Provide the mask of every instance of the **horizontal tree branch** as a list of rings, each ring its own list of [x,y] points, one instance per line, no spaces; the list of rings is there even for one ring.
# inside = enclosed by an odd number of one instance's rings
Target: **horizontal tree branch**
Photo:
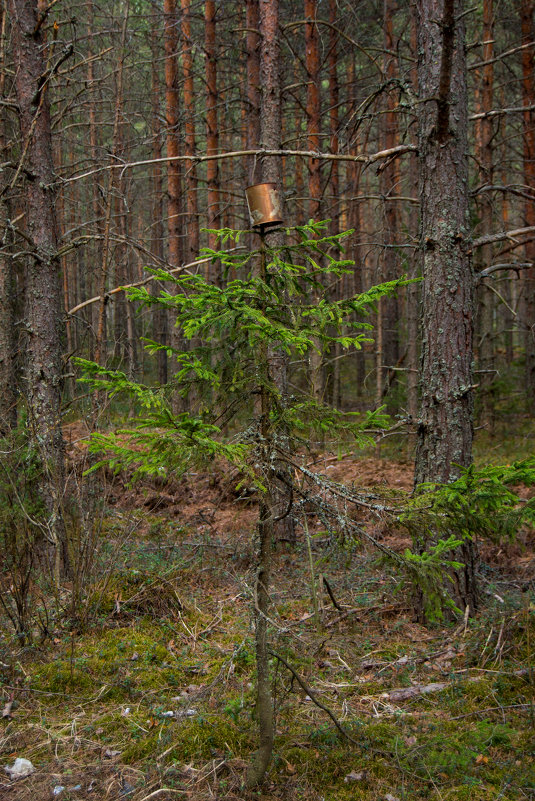
[[[474,70],[491,64],[496,63],[507,57],[525,49],[530,48],[535,46],[535,42],[532,41],[519,46],[515,47],[496,56],[490,59],[473,63],[469,66],[469,70]]]
[[[82,309],[92,304],[114,296],[131,288],[142,286],[154,280],[160,280],[157,276],[151,275],[146,278],[136,282],[119,286],[109,290],[104,296],[95,296],[80,303],[65,313],[68,315],[73,315]],[[188,271],[190,268],[210,261],[212,257],[206,257],[172,269],[165,267],[166,271],[170,274],[179,274]]]
[[[531,201],[535,201],[535,193],[532,191],[529,192],[514,185],[504,185],[486,184],[479,187],[471,192],[472,197],[476,197],[480,194],[493,191],[513,194],[522,197]],[[519,185],[528,189],[530,188],[524,185]]]
[[[470,115],[469,118],[470,121],[478,120],[486,118],[490,118],[512,113],[521,113],[527,111],[535,111],[535,105],[531,105],[512,107],[508,108],[491,110],[486,112],[482,112]]]
[[[518,271],[533,266],[533,262],[506,262],[504,263],[498,263],[490,266],[484,269],[477,274],[476,278],[480,279],[491,275],[496,272],[503,271]]]
[[[112,170],[119,170],[124,171],[135,168],[180,161],[191,162],[195,165],[215,160],[222,160],[232,158],[241,158],[245,156],[265,156],[298,157],[323,161],[334,161],[357,162],[367,166],[381,160],[402,155],[409,152],[417,152],[417,146],[409,144],[398,145],[398,146],[377,152],[368,156],[362,155],[323,153],[318,151],[257,149],[234,151],[209,155],[187,156],[183,155],[142,160],[134,162],[121,162],[101,167],[61,180],[65,184],[84,179],[93,175]]]
[[[505,231],[494,234],[489,234],[473,240],[472,245],[474,248],[500,241],[509,240],[515,240],[517,236],[522,236],[525,234],[535,233],[535,226],[520,228],[509,231]]]

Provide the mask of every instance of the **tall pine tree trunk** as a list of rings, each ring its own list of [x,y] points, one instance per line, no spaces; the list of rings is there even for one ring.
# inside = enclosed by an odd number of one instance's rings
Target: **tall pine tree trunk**
[[[108,326],[107,315],[108,299],[107,295],[108,275],[110,263],[110,248],[113,220],[113,202],[115,190],[115,169],[109,168],[105,201],[106,202],[103,232],[103,238],[98,289],[100,297],[94,360],[99,363],[105,363],[107,356],[107,330]],[[112,160],[110,167],[115,165],[115,160],[120,149],[120,139],[123,111],[123,90],[125,47],[128,24],[129,9],[128,4],[125,6],[117,64],[114,116],[111,156]]]
[[[524,183],[531,191],[535,191],[535,114],[531,107],[535,102],[535,54],[531,44],[534,40],[535,34],[533,19],[535,4],[534,0],[522,0],[520,9],[521,21],[522,43],[531,45],[522,49],[522,93],[523,105],[526,109],[523,113],[523,151]],[[528,410],[533,411],[535,395],[535,241],[532,239],[525,244],[525,260],[532,265],[524,271],[523,302],[523,316],[525,327],[524,343],[526,360],[525,375],[525,383]],[[524,205],[524,226],[535,226],[535,203],[529,198]]]
[[[415,471],[415,482],[451,482],[459,476],[459,467],[467,467],[472,460],[473,410],[471,366],[473,353],[473,280],[471,262],[471,241],[468,200],[466,54],[462,0],[418,0],[419,24],[419,142],[421,221],[421,246],[423,258],[421,401]],[[445,588],[460,609],[476,610],[477,596],[474,569],[474,544],[468,540],[456,555],[465,567],[455,572],[454,583],[446,582]]]
[[[151,249],[158,263],[163,262],[164,254],[163,244],[164,240],[163,209],[163,182],[162,167],[159,161],[162,151],[160,113],[159,39],[158,28],[154,25],[151,31],[152,74],[152,90],[151,105],[152,131],[152,157],[154,161],[151,172],[152,190],[152,204]],[[163,345],[167,344],[169,335],[168,316],[167,311],[162,304],[155,304],[153,321],[155,340]],[[168,373],[167,369],[168,365],[167,354],[165,350],[159,350],[157,354],[158,380],[162,386],[167,383]],[[162,285],[155,281],[153,285],[153,291],[158,294]]]
[[[193,64],[190,11],[190,0],[181,0],[182,16],[182,64],[184,80],[185,141],[185,153],[188,159],[185,163],[186,173],[186,247],[185,257],[188,262],[194,261],[199,255],[199,224],[197,194],[197,178],[194,158],[196,150],[195,111],[195,94],[193,72]]]
[[[38,15],[37,4],[26,0],[9,0],[12,25],[15,83],[22,145],[21,149],[25,172],[33,177],[25,181],[27,232],[31,242],[31,254],[27,260],[27,353],[24,390],[27,400],[31,435],[44,467],[40,490],[48,515],[46,538],[43,542],[43,553],[52,563],[55,579],[59,581],[61,570],[67,568],[67,549],[62,514],[64,497],[65,461],[61,421],[62,355],[62,296],[57,249],[57,224],[55,212],[55,189],[56,179],[53,163],[47,83],[42,80],[46,67],[43,57],[43,39],[42,18]]]
[[[217,155],[219,148],[217,78],[216,6],[215,0],[205,0],[205,67],[207,96],[206,101],[206,155]],[[219,196],[219,168],[217,158],[207,162],[207,202],[208,228],[215,229],[220,227]],[[207,273],[217,284],[221,283],[220,265],[216,263],[207,265]],[[216,237],[209,233],[209,247],[213,248],[217,247]]]
[[[180,162],[174,159],[180,155],[179,144],[179,126],[180,122],[179,111],[178,52],[179,41],[178,36],[178,23],[176,11],[176,0],[164,0],[164,34],[165,68],[166,122],[166,146],[168,162],[167,171],[167,206],[168,228],[168,261],[172,268],[180,267],[181,261],[181,179]]]
[[[319,38],[317,22],[317,0],[304,0],[305,28],[305,62],[307,77],[306,119],[307,125],[307,150],[318,152],[320,148],[321,106],[320,99],[320,69]],[[320,219],[321,197],[321,176],[319,159],[311,158],[309,162],[308,183],[308,218],[316,220]],[[322,400],[324,391],[323,370],[323,358],[319,349],[312,349],[309,359],[310,381],[313,395],[318,401]]]
[[[247,135],[246,146],[249,150],[258,148],[260,141],[260,46],[259,23],[259,0],[246,0],[246,50],[247,54],[246,67],[247,105],[246,131]],[[260,162],[254,155],[248,158],[247,180],[250,185],[258,183]]]
[[[400,177],[399,160],[395,159],[386,162],[380,174],[380,184],[381,194],[384,199],[383,208],[383,235],[384,249],[381,260],[380,281],[393,281],[400,273],[399,261],[395,248],[398,235],[399,222],[398,201]],[[394,30],[394,0],[384,0],[384,71],[387,82],[385,112],[382,116],[382,145],[386,150],[395,147],[399,142],[399,129],[397,109],[398,90],[395,84],[398,77],[397,59],[395,54],[397,50],[397,40]],[[398,330],[399,304],[395,296],[379,300],[380,311],[382,348],[379,354],[383,364],[378,364],[378,370],[382,372],[378,384],[379,404],[396,378],[395,368],[399,358],[399,337]]]
[[[407,410],[412,423],[416,421],[418,414],[418,367],[419,363],[418,326],[420,288],[419,284],[412,284],[407,287],[405,292],[406,306],[407,344]],[[415,5],[411,3],[411,32],[410,36],[411,54],[414,60],[410,73],[410,78],[414,95],[418,96],[418,72],[416,62],[418,47],[418,31]],[[410,173],[409,185],[411,197],[418,197],[418,156],[414,153],[409,155]],[[416,240],[419,222],[418,215],[418,207],[412,203],[409,213],[410,236]],[[414,253],[414,264],[410,277],[418,277],[421,271],[420,260],[421,253]],[[417,145],[417,135],[413,126],[412,143]]]
[[[2,188],[1,218],[6,221],[0,228],[0,436],[6,436],[17,424],[17,386],[15,364],[16,337],[15,332],[15,275],[11,250],[11,236],[8,223],[11,219],[11,204],[7,190],[7,172],[4,168],[4,178]],[[5,54],[7,15],[3,3],[0,12],[0,98],[5,99]],[[0,157],[3,162],[7,162],[5,122],[6,108],[2,107],[0,111]]]
[[[481,405],[481,423],[492,430],[493,420],[492,386],[494,382],[495,352],[494,343],[494,320],[495,294],[487,287],[486,282],[493,282],[491,276],[479,284],[479,378]],[[492,61],[494,53],[493,28],[493,0],[483,0],[483,59],[485,63],[482,69],[478,112],[486,113],[492,110],[493,102],[494,65]],[[492,118],[485,116],[476,122],[476,151],[480,172],[480,180],[482,184],[491,185],[493,181],[493,141],[494,135]],[[492,210],[491,193],[483,192],[480,197],[479,211],[480,223],[480,235],[490,234],[492,230]],[[486,245],[479,250],[479,261],[482,269],[492,264],[492,245]]]

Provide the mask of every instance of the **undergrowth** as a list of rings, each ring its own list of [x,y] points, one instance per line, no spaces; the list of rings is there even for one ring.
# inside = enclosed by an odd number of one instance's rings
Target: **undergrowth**
[[[309,566],[304,547],[277,553],[273,614],[273,645],[315,696],[311,698],[281,663],[273,665],[278,732],[265,797],[317,801],[373,801],[387,797],[444,801],[532,798],[535,791],[535,715],[533,689],[534,600],[525,574],[514,580],[495,571],[487,588],[488,604],[475,620],[440,629],[426,629],[414,623],[396,590],[400,579],[388,574],[364,548],[350,553],[322,535],[312,538],[315,571],[326,576],[339,609],[319,584],[319,626],[312,613]],[[254,744],[254,649],[251,634],[250,565],[229,557],[238,547],[215,528],[209,540],[196,530],[155,515],[145,515],[144,533],[134,528],[130,541],[125,543],[109,522],[101,529],[116,560],[108,580],[86,598],[99,610],[85,629],[57,627],[44,644],[22,647],[5,628],[2,633],[0,667],[7,713],[3,719],[2,748],[4,764],[19,756],[32,760],[37,772],[16,784],[0,778],[0,798],[7,787],[14,801],[52,797],[53,787],[64,786],[63,798],[131,798],[138,801],[165,787],[156,797],[248,799],[242,786],[246,760]],[[442,688],[397,701],[391,692],[435,684]],[[331,710],[350,739],[344,736],[315,699]]]

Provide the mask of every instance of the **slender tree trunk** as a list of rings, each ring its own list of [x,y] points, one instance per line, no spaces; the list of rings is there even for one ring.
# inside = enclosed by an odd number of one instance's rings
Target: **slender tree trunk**
[[[165,60],[166,112],[166,136],[167,158],[172,159],[180,155],[179,144],[179,107],[178,50],[179,45],[178,32],[178,25],[175,0],[164,0],[164,38]],[[178,267],[181,262],[181,179],[179,161],[169,161],[167,168],[167,180],[168,248],[168,261],[172,267]]]
[[[337,5],[336,0],[329,0],[329,21],[332,26],[329,31],[329,53],[328,60],[329,82],[329,99],[330,149],[333,154],[338,153],[339,147],[339,91],[338,68],[338,33],[336,29],[337,17]],[[333,161],[330,167],[330,218],[329,231],[331,235],[336,235],[340,229],[340,185],[339,162]],[[340,379],[341,357],[342,350],[338,342],[330,352],[334,360],[329,371],[332,405],[339,408],[341,400],[341,383]],[[343,281],[341,277],[335,287],[335,299],[342,299]]]
[[[507,274],[505,297],[507,305],[501,303],[501,309],[504,331],[504,355],[506,369],[512,365],[515,355],[515,332],[517,321],[514,310],[515,305],[514,298],[514,288],[519,276],[510,270]],[[508,121],[505,117],[501,124],[502,142],[500,150],[501,154],[501,169],[500,174],[503,187],[507,185],[508,181],[507,158]],[[501,230],[506,231],[510,229],[509,221],[510,201],[508,194],[504,192],[501,199]],[[500,93],[502,107],[506,107],[503,86]]]
[[[305,61],[307,76],[307,102],[306,106],[307,128],[307,148],[312,151],[319,151],[320,147],[321,114],[320,101],[320,88],[319,77],[320,69],[319,38],[317,22],[317,0],[304,0],[305,26]],[[309,217],[313,219],[319,219],[321,202],[321,182],[320,163],[318,159],[310,159],[308,188],[309,194]]]
[[[176,0],[164,0],[164,30],[166,109],[166,138],[167,158],[172,159],[180,155],[179,133],[180,129],[179,100],[178,52],[179,43]],[[167,205],[168,261],[173,269],[183,263],[182,222],[182,214],[181,169],[179,161],[169,160],[167,168]],[[177,352],[184,349],[186,344],[179,330],[170,322],[170,343]],[[182,413],[185,408],[185,401],[178,393],[174,393],[172,402],[175,413]]]
[[[98,291],[100,296],[97,333],[96,337],[94,358],[97,363],[105,363],[107,354],[107,311],[108,299],[106,294],[107,290],[110,250],[113,216],[113,203],[115,179],[115,171],[109,169],[107,183],[105,217],[103,233],[103,240]],[[117,69],[112,147],[112,159],[117,158],[120,141],[122,114],[125,47],[129,12],[128,2],[125,7],[121,34],[120,47],[117,62]]]
[[[152,109],[152,156],[154,160],[152,167],[152,192],[153,200],[152,205],[151,250],[158,261],[163,260],[164,254],[163,244],[164,240],[163,209],[163,184],[162,167],[158,161],[162,154],[161,138],[162,134],[160,120],[160,73],[158,68],[159,60],[159,41],[158,28],[153,25],[151,33],[152,69],[152,95],[151,99]],[[165,346],[168,342],[168,317],[167,310],[160,304],[156,304],[154,312],[154,339]],[[157,354],[158,376],[159,383],[163,386],[167,383],[168,376],[167,371],[168,363],[166,350],[159,350]],[[154,281],[153,290],[157,295],[161,288],[161,283]]]
[[[252,756],[247,772],[247,786],[253,788],[262,782],[271,759],[275,732],[274,714],[269,665],[269,642],[268,621],[270,601],[270,586],[274,512],[276,505],[273,495],[274,483],[272,479],[268,479],[266,489],[259,505],[256,581],[255,586],[255,634],[257,689],[255,709],[259,731],[259,746]],[[268,348],[264,343],[258,364],[261,374],[260,404],[261,464],[272,464],[275,455],[271,419],[272,407],[271,394],[267,386],[271,376],[271,360]],[[261,248],[260,276],[265,282],[267,275],[263,236]]]
[[[406,289],[407,356],[408,375],[407,380],[407,409],[409,416],[414,423],[418,419],[418,386],[419,344],[418,327],[420,288],[420,284],[411,284]],[[414,95],[418,96],[418,72],[416,64],[418,48],[418,37],[417,18],[415,4],[411,2],[411,54],[415,60],[411,72],[410,78]],[[410,168],[410,177],[409,184],[411,197],[418,197],[418,159],[416,154],[411,154],[409,158]],[[409,215],[411,236],[416,238],[419,222],[417,205],[411,204]],[[414,255],[414,265],[409,277],[416,277],[421,274],[421,254],[418,250]],[[417,134],[413,131],[412,138],[412,143],[417,145]]]
[[[486,281],[493,282],[492,276],[479,284],[479,379],[481,403],[481,423],[492,429],[493,419],[492,386],[494,382],[495,355],[494,348],[494,320],[495,296],[486,285]],[[481,81],[478,81],[480,88],[480,102],[478,112],[489,112],[493,107],[494,65],[492,61],[494,53],[493,33],[494,35],[493,4],[492,0],[483,0],[483,61],[487,63],[482,67]],[[490,185],[493,181],[493,119],[487,116],[476,122],[476,153],[479,165],[481,183]],[[491,194],[483,192],[480,197],[479,211],[480,221],[480,235],[492,233],[492,213]],[[479,256],[481,270],[492,263],[492,245],[486,245],[480,249]]]
[[[354,231],[350,241],[350,257],[355,263],[352,282],[348,288],[348,295],[358,294],[362,292],[364,287],[363,274],[363,263],[360,245],[361,235],[361,205],[359,200],[361,172],[361,164],[351,161],[347,167],[347,175],[349,194],[348,220],[350,229]],[[363,350],[356,350],[352,359],[354,365],[357,397],[362,395],[365,375],[365,355]],[[351,111],[356,105],[355,87],[355,57],[353,53],[349,60],[347,73],[348,95],[348,104]],[[356,155],[358,150],[357,141],[351,141],[351,154]]]
[[[205,0],[205,63],[207,98],[206,103],[206,155],[218,154],[219,148],[217,78],[217,53],[216,28],[216,0]],[[219,162],[215,159],[207,162],[207,205],[208,227],[215,230],[220,226],[219,195]],[[207,266],[207,273],[218,284],[221,283],[220,265],[215,264]],[[217,248],[216,236],[209,234],[209,247]]]
[[[99,142],[97,112],[97,102],[96,67],[93,50],[94,23],[93,6],[92,0],[86,1],[88,48],[87,73],[88,103],[89,146],[93,168],[99,163]],[[96,238],[91,247],[92,258],[95,264],[102,265],[102,232],[101,210],[99,186],[99,177],[96,173],[91,180],[91,203],[95,226]],[[89,297],[95,292],[100,291],[101,282],[93,275],[93,271],[88,271],[87,280],[87,290]],[[94,334],[98,329],[100,307],[94,306],[89,309],[88,321]],[[90,354],[94,358],[93,352],[94,338],[92,337],[90,343]]]
[[[61,340],[62,298],[57,249],[57,223],[55,213],[55,192],[56,178],[53,165],[47,85],[41,81],[46,69],[43,57],[43,34],[36,3],[25,0],[8,0],[12,24],[15,83],[21,134],[21,155],[26,172],[33,177],[25,182],[27,229],[32,251],[27,267],[27,332],[26,392],[32,438],[43,462],[44,472],[40,489],[48,514],[48,540],[53,548],[43,542],[47,557],[52,558],[55,578],[59,582],[61,569],[67,569],[67,549],[62,514],[65,475],[64,450],[61,422],[62,351]]]
[[[246,70],[247,98],[247,116],[246,123],[247,138],[246,143],[247,149],[256,149],[260,142],[260,49],[259,20],[259,0],[246,0],[246,49],[247,53]],[[250,185],[257,183],[259,178],[259,163],[256,157],[252,156],[248,159],[247,180]]]
[[[317,0],[304,0],[305,26],[305,62],[307,77],[306,119],[307,123],[307,149],[311,151],[319,151],[320,147],[321,108],[320,99],[320,67],[319,38],[317,20]],[[318,159],[309,159],[308,186],[309,205],[308,218],[316,220],[320,219],[321,199],[321,182],[320,163]],[[311,388],[313,395],[318,401],[322,401],[324,392],[323,367],[323,356],[319,350],[314,349],[310,354],[309,363]]]
[[[418,0],[419,24],[419,83],[420,97],[418,121],[419,131],[421,227],[421,247],[423,255],[422,351],[421,372],[421,403],[415,471],[416,484],[432,481],[447,483],[459,477],[459,466],[467,467],[472,460],[473,409],[471,368],[473,353],[473,280],[471,264],[471,239],[468,204],[466,56],[465,52],[463,0]],[[445,585],[457,606],[474,612],[477,606],[473,543],[467,541],[458,555],[466,567],[455,572],[454,583]]]
[[[526,109],[523,113],[523,150],[524,184],[535,192],[535,113],[531,108],[535,101],[535,74],[534,70],[535,58],[534,48],[530,46],[522,49],[522,100]],[[527,262],[531,262],[531,266],[523,272],[524,279],[523,296],[524,294],[523,316],[526,327],[524,342],[526,359],[525,380],[528,410],[533,411],[535,395],[535,241],[531,240],[525,244],[525,257]],[[521,0],[520,8],[522,40],[523,44],[533,43],[535,36],[533,17],[535,5],[534,0]],[[524,207],[524,226],[535,226],[535,205],[532,200],[526,200]]]
[[[400,172],[398,159],[386,163],[380,174],[380,188],[383,199],[384,250],[381,261],[380,281],[393,281],[400,273],[399,260],[395,249],[400,223],[396,198],[399,194]],[[385,150],[392,148],[399,144],[399,129],[397,108],[398,102],[398,91],[395,85],[398,75],[397,59],[395,54],[397,50],[397,38],[394,31],[394,22],[395,0],[384,0],[384,31],[383,44],[385,52],[384,61],[384,71],[388,84],[386,95],[385,112],[382,116],[382,144]],[[399,359],[399,305],[397,296],[380,300],[382,326],[380,359],[383,366],[379,363],[378,368],[382,373],[379,389],[384,396],[396,379],[396,372],[390,368],[395,367]]]
[[[330,150],[332,154],[337,154],[339,150],[339,89],[338,66],[338,34],[336,30],[337,14],[337,0],[329,0],[329,21],[332,26],[329,32],[329,56],[328,60],[329,80],[329,98]],[[339,198],[340,190],[339,161],[332,161],[330,169],[331,213],[330,233],[335,236],[340,230]]]
[[[199,224],[197,194],[197,178],[194,158],[196,151],[195,111],[195,91],[193,73],[193,65],[190,12],[190,0],[181,0],[182,16],[182,64],[184,80],[185,141],[185,153],[190,159],[185,162],[186,176],[186,248],[185,257],[187,262],[194,261],[199,255]]]
[[[292,222],[296,225],[303,225],[306,221],[305,183],[304,176],[304,160],[300,157],[296,157],[294,162],[295,164],[295,174],[296,210]],[[293,120],[295,140],[295,145],[298,149],[303,147],[302,137],[301,120],[302,115],[301,110],[301,104],[296,102],[295,112],[293,115]],[[294,83],[298,86],[301,80],[300,73],[300,65],[297,60],[294,65],[293,78]]]
[[[247,773],[247,785],[252,788],[262,782],[271,759],[274,736],[274,715],[269,666],[269,645],[267,628],[269,604],[272,538],[274,534],[293,540],[293,519],[289,514],[275,525],[275,519],[288,504],[287,494],[278,486],[274,477],[270,477],[265,495],[260,505],[259,516],[256,581],[255,586],[255,636],[257,679],[256,714],[259,728],[259,748],[253,753]],[[259,21],[261,38],[260,61],[261,111],[261,147],[267,149],[281,149],[281,119],[279,28],[279,9],[278,0],[260,2]],[[262,433],[262,447],[268,449],[265,454],[269,464],[276,463],[270,428],[270,396],[264,385],[268,380],[274,383],[279,392],[282,404],[287,393],[287,359],[283,353],[267,349],[262,358],[265,374],[262,383],[260,417]],[[262,181],[275,183],[282,190],[281,157],[264,156],[261,163]],[[270,246],[280,246],[283,242],[279,231],[264,235]],[[265,279],[266,271],[265,253],[261,255],[260,275]],[[279,445],[285,448],[286,442],[280,441]]]
[[[116,242],[111,249],[111,263],[112,285],[117,286],[126,285],[129,281],[127,273],[127,248],[125,239],[126,231],[124,185],[124,179],[122,175],[116,181],[113,191],[112,228],[118,236],[120,241]],[[130,372],[130,367],[127,363],[128,350],[127,345],[127,299],[124,292],[120,292],[114,302],[113,307],[114,316],[113,323],[113,353],[116,361],[121,364],[121,370],[126,368],[126,372]],[[123,126],[122,120],[118,127],[115,153],[118,158],[124,161]]]

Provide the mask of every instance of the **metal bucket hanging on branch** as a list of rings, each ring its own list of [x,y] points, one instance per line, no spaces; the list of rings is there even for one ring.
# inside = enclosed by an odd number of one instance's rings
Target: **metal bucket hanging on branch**
[[[253,227],[260,227],[282,223],[280,196],[275,183],[258,183],[245,189],[251,223]]]

